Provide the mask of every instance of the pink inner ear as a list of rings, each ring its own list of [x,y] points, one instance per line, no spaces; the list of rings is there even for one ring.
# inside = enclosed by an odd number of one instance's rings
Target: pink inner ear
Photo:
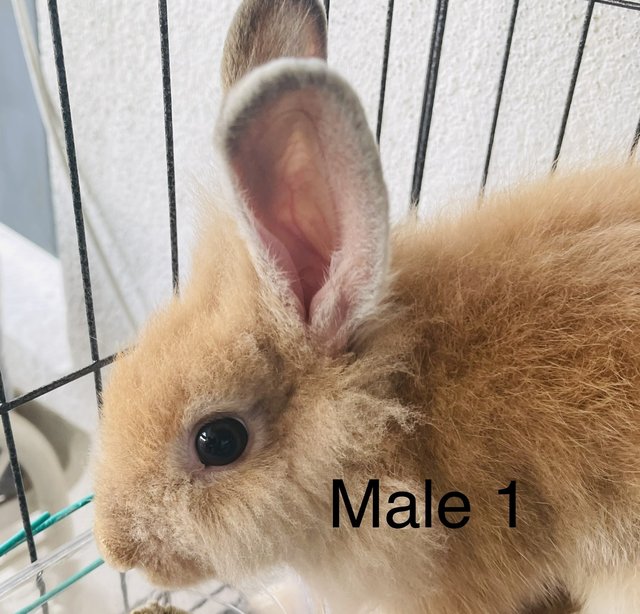
[[[333,253],[339,248],[340,238],[339,220],[329,185],[328,165],[324,157],[316,123],[321,120],[299,109],[293,101],[283,100],[267,117],[254,121],[234,157],[234,167],[246,191],[249,206],[255,217],[262,240],[289,281],[291,289],[302,305],[305,320],[309,322],[311,302],[324,285]]]

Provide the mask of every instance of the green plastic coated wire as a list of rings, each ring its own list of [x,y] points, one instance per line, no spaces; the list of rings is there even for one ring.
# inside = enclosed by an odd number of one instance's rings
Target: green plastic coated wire
[[[16,614],[28,614],[49,601],[52,598],[68,588],[103,564],[103,559],[98,558],[42,595],[30,604],[18,610]],[[93,500],[93,495],[89,495],[52,514],[45,512],[41,514],[31,522],[31,528],[34,535],[50,527],[86,505]],[[0,545],[0,557],[6,554],[25,541],[26,537],[24,528]]]
[[[52,515],[46,512],[37,517],[31,524],[32,532],[34,535],[50,527],[92,501],[94,495],[89,495],[66,507]],[[6,554],[22,543],[26,540],[26,536],[24,528],[0,545],[0,557]]]
[[[10,551],[18,545],[26,541],[26,533],[24,529],[19,531],[6,541],[0,545],[0,556],[2,556]],[[31,522],[32,533],[48,519],[50,518],[50,514],[46,511]]]
[[[104,563],[103,559],[99,558],[94,561],[53,588],[42,595],[36,600],[30,604],[16,612],[16,614],[28,614],[47,602],[52,598],[68,588],[75,583],[93,571]]]

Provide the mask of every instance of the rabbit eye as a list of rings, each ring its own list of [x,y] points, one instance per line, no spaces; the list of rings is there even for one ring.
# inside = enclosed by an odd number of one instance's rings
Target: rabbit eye
[[[206,466],[221,466],[230,464],[239,458],[245,450],[248,440],[248,432],[243,423],[234,418],[226,417],[205,424],[199,429],[196,435],[195,447],[200,461]]]

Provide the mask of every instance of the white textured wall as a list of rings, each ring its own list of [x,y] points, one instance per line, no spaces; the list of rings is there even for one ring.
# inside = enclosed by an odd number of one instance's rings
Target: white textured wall
[[[151,309],[169,297],[171,285],[157,2],[153,0],[66,0],[59,3],[78,156],[88,221],[98,241],[90,240],[90,255],[100,348],[103,355],[122,346]],[[427,214],[474,196],[478,192],[512,0],[450,0],[435,107],[424,178],[422,210]],[[587,0],[521,0],[488,187],[546,171],[550,166]],[[232,0],[170,0],[169,9],[177,193],[182,273],[188,268],[195,179],[206,185],[214,120],[220,99],[218,69],[224,35],[238,1]],[[640,13],[616,7],[596,5],[560,165],[627,151],[640,113]],[[431,0],[396,0],[381,151],[392,198],[393,214],[398,217],[407,207],[435,2]],[[330,27],[330,64],[352,80],[375,127],[387,0],[332,0]],[[74,362],[80,367],[88,361],[88,346],[68,179],[59,156],[51,149],[51,169],[60,245],[69,308],[68,321]],[[46,3],[39,0],[41,53],[50,94],[57,102]],[[130,316],[126,316],[117,292],[125,296]],[[104,257],[110,261],[112,281],[104,265]]]

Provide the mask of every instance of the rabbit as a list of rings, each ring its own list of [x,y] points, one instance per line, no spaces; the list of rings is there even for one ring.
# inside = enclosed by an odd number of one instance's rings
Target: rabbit
[[[423,222],[413,213],[390,230],[387,195],[378,150],[355,92],[326,62],[326,16],[316,0],[244,1],[228,32],[221,71],[225,92],[215,131],[216,177],[204,204],[190,278],[183,290],[148,321],[135,344],[117,357],[105,389],[94,460],[96,541],[107,562],[118,569],[141,568],[152,582],[168,587],[188,586],[212,576],[236,584],[283,567],[293,568],[335,613],[368,611],[437,614],[509,614],[537,611],[559,590],[584,614],[640,613],[640,169],[630,163],[553,176],[492,195],[459,215]]]

